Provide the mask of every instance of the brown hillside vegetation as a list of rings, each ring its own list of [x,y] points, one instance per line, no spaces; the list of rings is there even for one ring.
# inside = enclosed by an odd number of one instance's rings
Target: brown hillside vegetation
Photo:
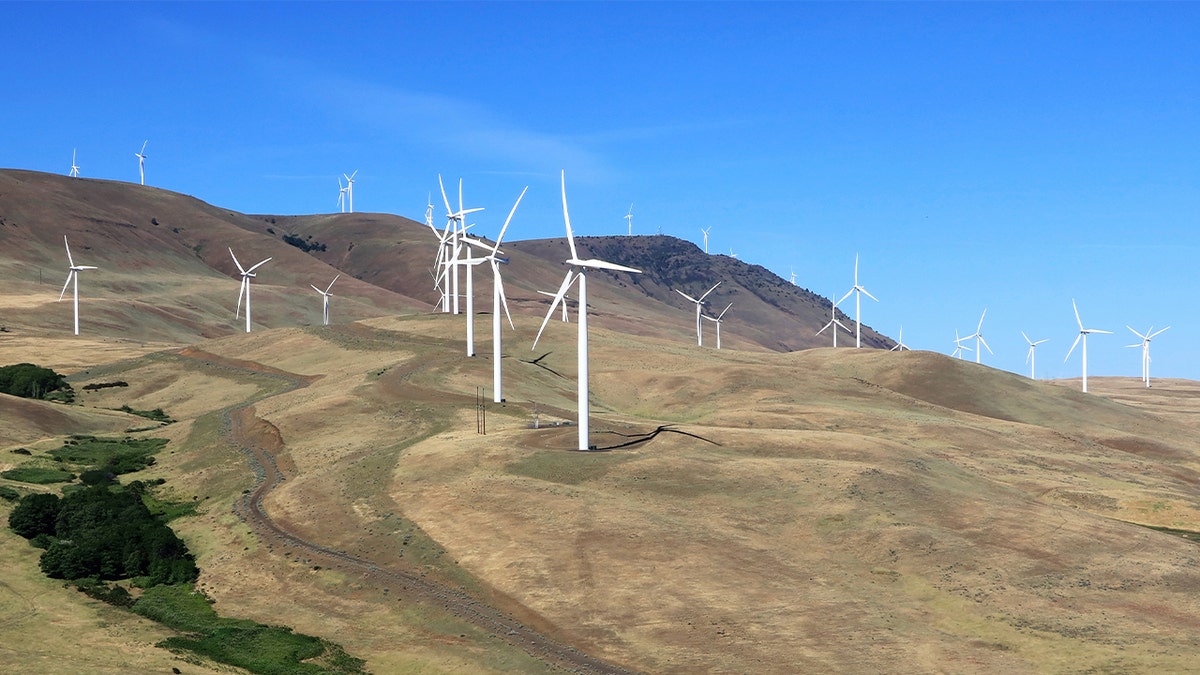
[[[553,290],[563,274],[552,241],[514,245],[515,296],[524,304],[504,336],[505,404],[486,404],[486,434],[479,433],[476,399],[491,392],[490,316],[478,317],[476,358],[463,357],[463,318],[425,312],[426,297],[397,291],[409,282],[381,259],[390,237],[366,223],[324,230],[319,216],[290,219],[235,215],[237,235],[280,257],[280,273],[297,282],[311,272],[357,269],[372,290],[330,327],[296,325],[320,307],[264,291],[262,326],[245,335],[228,318],[206,339],[207,322],[227,312],[237,281],[189,253],[165,255],[149,244],[126,253],[180,271],[180,286],[162,291],[167,308],[197,305],[195,325],[130,308],[117,325],[91,305],[96,335],[69,336],[69,321],[28,270],[57,257],[62,235],[21,231],[32,242],[19,259],[2,262],[45,307],[14,290],[0,296],[0,309],[16,330],[0,335],[6,356],[70,371],[79,405],[0,401],[0,459],[12,465],[28,459],[9,450],[27,446],[39,462],[54,435],[119,429],[126,417],[111,408],[163,409],[179,422],[143,434],[172,441],[140,478],[163,477],[174,498],[196,502],[199,513],[171,523],[197,555],[202,588],[222,614],[288,626],[338,642],[375,672],[895,672],[1181,672],[1193,669],[1200,642],[1200,549],[1185,533],[1200,533],[1200,450],[1196,443],[1200,382],[1093,378],[1087,396],[1071,383],[1040,382],[934,353],[819,348],[787,353],[747,337],[720,351],[696,348],[687,310],[669,306],[657,281],[609,277],[597,285],[591,337],[592,453],[575,452],[576,325],[550,321],[535,352],[529,348],[546,307],[533,290]],[[0,672],[201,672],[153,644],[169,631],[104,606],[38,576],[35,551],[6,532],[0,550]],[[265,231],[282,227],[328,245],[313,258]],[[124,269],[120,284],[153,285],[147,273]],[[83,391],[84,384],[120,379],[129,386]],[[149,338],[135,335],[143,318],[154,328]],[[21,492],[49,489],[0,480]],[[81,241],[100,233],[77,222]],[[104,298],[119,294],[85,278]],[[64,634],[87,650],[64,649]]]

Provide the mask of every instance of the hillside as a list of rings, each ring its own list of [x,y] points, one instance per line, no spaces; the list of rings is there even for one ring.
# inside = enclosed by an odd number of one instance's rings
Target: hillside
[[[477,406],[492,385],[491,335],[480,318],[476,359],[462,357],[462,318],[429,312],[429,286],[403,292],[427,273],[434,239],[423,224],[375,214],[290,217],[237,215],[153,189],[3,172],[0,233],[16,252],[0,269],[21,279],[0,295],[8,333],[0,333],[4,354],[69,371],[79,405],[0,400],[0,466],[42,460],[53,439],[72,433],[122,433],[129,418],[114,408],[164,409],[177,423],[136,434],[171,440],[141,479],[163,478],[173,497],[196,504],[196,514],[172,522],[198,559],[201,589],[220,612],[335,640],[377,673],[1018,672],[1186,672],[1200,649],[1200,450],[1196,440],[1200,383],[1161,379],[1148,391],[1134,378],[1092,378],[1092,394],[932,353],[820,348],[786,352],[788,335],[819,319],[821,301],[757,268],[717,255],[693,275],[694,246],[665,237],[584,238],[578,243],[593,255],[650,269],[642,278],[611,274],[595,296],[591,339],[592,441],[601,452],[575,453],[575,327],[551,321],[535,353],[529,348],[552,290],[562,277],[563,241],[515,242],[510,251],[516,330],[505,331],[505,404]],[[0,548],[0,672],[221,672],[152,646],[168,632],[38,576],[37,552],[4,531]],[[120,319],[84,314],[104,329],[74,338],[55,299],[61,280],[39,284],[31,273],[56,258],[62,241],[37,202],[47,200],[96,259],[119,238],[125,249],[84,282]],[[709,273],[728,275],[729,297],[765,323],[723,331],[721,351],[695,347],[690,307],[670,304],[676,283],[696,292]],[[238,285],[216,252],[226,239],[276,258],[256,281],[255,332],[241,333],[228,312]],[[350,275],[329,327],[315,326],[320,303],[294,289],[336,269]],[[165,315],[120,298],[128,288],[158,293]],[[323,246],[306,253],[282,241],[284,233]],[[24,493],[48,488],[0,479],[0,485]],[[116,380],[129,386],[84,390],[84,385]],[[149,322],[149,339],[122,321]]]

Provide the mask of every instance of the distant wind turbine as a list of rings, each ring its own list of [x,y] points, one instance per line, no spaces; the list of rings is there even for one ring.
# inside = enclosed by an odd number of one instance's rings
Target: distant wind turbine
[[[145,185],[144,166],[144,162],[147,156],[145,152],[146,145],[148,144],[148,140],[145,140],[140,151],[134,154],[138,157],[140,179],[141,185]]]
[[[698,341],[698,346],[702,346],[701,316],[705,298],[714,290],[719,286],[721,282],[717,282],[714,286],[709,289],[698,298],[694,298],[676,289],[676,292],[691,302],[695,304],[696,308],[696,325]]]
[[[971,348],[967,347],[962,344],[962,340],[967,339],[959,337],[957,328],[955,331],[956,336],[954,341],[956,346],[951,358],[957,358],[962,359],[962,351],[972,351]]]
[[[351,214],[354,212],[353,199],[353,192],[354,178],[357,173],[357,169],[349,175],[343,174],[347,182],[346,191],[348,203],[348,210]]]
[[[1087,384],[1087,336],[1092,333],[1109,334],[1113,332],[1105,330],[1084,328],[1074,299],[1072,299],[1072,303],[1074,311],[1080,331],[1070,350],[1064,360],[1066,363],[1076,346],[1082,342],[1081,354],[1082,362],[1082,391],[1086,393],[1088,391]]]
[[[74,314],[74,334],[79,335],[79,313],[78,290],[78,279],[80,271],[99,269],[94,266],[75,265],[73,261],[66,235],[64,235],[64,242],[68,259],[69,267],[68,277],[60,294],[59,301],[61,301],[68,286],[74,282],[73,296]]]
[[[509,224],[516,210],[527,191],[527,185],[515,202],[496,240],[491,252],[486,258],[490,265],[493,275],[493,374],[494,381],[493,388],[493,401],[499,403],[504,401],[502,390],[502,329],[500,313],[502,309],[510,324],[510,328],[515,329],[507,306],[499,264],[506,261],[498,257],[500,251],[499,247]]]
[[[273,259],[270,257],[259,262],[247,269],[243,268],[230,247],[229,251],[239,271],[241,278],[241,286],[239,291],[238,306],[235,312],[235,319],[239,315],[243,297],[245,300],[246,313],[245,324],[247,333],[251,333],[250,279],[256,277],[254,270]]]
[[[632,202],[628,214],[624,217],[627,221],[628,229],[628,235],[632,236],[632,211],[633,205]]]
[[[719,351],[721,347],[720,327],[723,322],[723,317],[733,304],[730,303],[715,317],[707,315],[703,315],[703,318],[716,323],[716,347]]]
[[[1153,331],[1153,327],[1147,330],[1145,334],[1140,333],[1127,325],[1128,330],[1142,339],[1140,343],[1129,345],[1126,346],[1130,348],[1142,347],[1142,378],[1147,388],[1151,387],[1150,378],[1150,365],[1151,361],[1150,352],[1150,343],[1153,338],[1169,329],[1169,326],[1158,331]]]
[[[346,199],[347,187],[343,186],[341,177],[338,177],[339,189],[339,196],[337,202],[341,213],[346,213]]]
[[[863,286],[859,284],[858,277],[859,257],[856,253],[854,277],[854,284],[850,290],[836,303],[838,304],[847,299],[851,294],[855,294],[856,306],[856,314],[855,318],[856,326],[856,348],[861,348],[861,297],[864,293],[868,297],[878,302],[877,298],[870,294]]]
[[[907,350],[911,351],[911,348],[904,344],[902,336],[903,331],[903,327],[901,325],[898,337],[897,344],[892,347],[889,351],[903,351]]]
[[[314,285],[310,284],[313,289],[322,295],[323,301],[323,325],[328,326],[330,323],[330,299],[332,296],[331,290],[332,286],[340,276],[339,272],[324,291]],[[248,311],[249,313],[249,306],[247,302]]]
[[[570,267],[553,301],[533,343],[534,349],[541,334],[559,302],[563,300],[568,289],[573,282],[578,281],[579,286],[578,335],[578,450],[585,451],[590,449],[589,436],[588,347],[587,308],[587,270],[623,271],[629,273],[640,273],[640,270],[597,259],[579,259],[573,237],[567,203],[564,171],[562,175],[562,200],[567,243],[569,244],[571,257],[564,262]]]
[[[985,348],[994,355],[994,353],[982,335],[982,325],[987,312],[986,307],[982,314],[975,333],[964,337],[963,340],[967,340],[976,339],[976,345],[975,351],[976,355],[976,363],[981,363],[980,359],[982,350],[981,347]]]
[[[568,309],[568,305],[571,298],[564,296],[561,311],[561,322],[569,322]],[[539,290],[538,293],[553,298],[557,294]]]
[[[1029,348],[1027,354],[1026,362],[1030,364],[1031,368],[1030,375],[1030,379],[1036,379],[1035,354],[1036,346],[1048,341],[1048,339],[1043,339],[1036,341],[1031,340],[1023,331],[1020,332],[1028,344]]]
[[[444,186],[440,173],[438,176],[439,184],[447,212],[447,226],[451,232],[449,249],[453,257],[446,261],[446,270],[450,276],[447,289],[452,299],[453,314],[459,314],[459,278],[457,260],[462,248],[459,244],[459,239],[466,230],[465,216],[470,213],[478,212],[484,210],[482,207],[469,209],[463,207],[462,179],[460,178],[458,196],[459,208],[458,212],[452,211]]]
[[[709,254],[708,238],[711,227],[701,229],[703,236],[704,250],[705,254]]]
[[[79,177],[79,167],[76,163],[76,149],[73,149],[71,169],[70,170],[70,177]]]
[[[818,335],[826,329],[832,327],[833,339],[833,347],[837,348],[837,327],[840,327],[847,332],[850,331],[836,318],[836,309],[840,302],[831,299],[831,320],[820,329],[817,331],[816,335]]]
[[[791,273],[790,276],[790,282],[794,287],[796,284],[796,274],[794,270],[794,268],[790,268]]]

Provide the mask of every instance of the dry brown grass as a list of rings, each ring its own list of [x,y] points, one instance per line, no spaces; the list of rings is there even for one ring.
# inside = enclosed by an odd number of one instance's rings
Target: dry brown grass
[[[153,356],[89,368],[88,378],[128,380],[131,387],[88,393],[84,405],[162,407],[182,422],[161,430],[174,440],[153,470],[184,496],[199,499],[201,515],[176,522],[200,559],[203,586],[224,613],[288,625],[338,641],[376,672],[526,671],[538,664],[439,612],[399,603],[389,594],[255,538],[229,507],[251,481],[243,455],[223,442],[215,412],[255,398],[254,413],[282,446],[279,464],[288,477],[264,502],[275,520],[302,537],[387,565],[406,566],[466,587],[554,636],[607,659],[645,672],[798,672],[1184,671],[1200,647],[1200,577],[1196,544],[1128,523],[1200,530],[1200,462],[1193,434],[1200,384],[1163,380],[1150,392],[1098,377],[1091,395],[932,354],[822,349],[790,354],[701,350],[687,344],[595,331],[592,339],[593,442],[607,447],[666,423],[712,442],[668,432],[646,444],[595,454],[573,453],[575,427],[529,428],[535,401],[544,420],[574,417],[574,325],[548,328],[536,353],[527,347],[537,325],[506,335],[507,404],[489,409],[487,436],[474,433],[474,388],[491,384],[490,342],[480,339],[476,359],[461,358],[461,320],[437,315],[376,319],[330,329],[281,329],[206,341],[203,354]],[[94,625],[74,628],[104,652],[121,642]],[[38,673],[37,654],[21,649],[4,652],[11,662]],[[271,368],[305,379],[307,386],[286,392]],[[52,620],[30,618],[24,630],[59,631]],[[60,591],[53,604],[81,604],[74,592]],[[542,363],[562,376],[524,362],[547,352]],[[262,364],[257,376],[236,364]]]

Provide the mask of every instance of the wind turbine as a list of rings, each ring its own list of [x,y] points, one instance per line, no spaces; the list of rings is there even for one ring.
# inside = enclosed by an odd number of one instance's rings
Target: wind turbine
[[[493,277],[493,401],[499,403],[505,400],[502,393],[502,330],[500,314],[502,308],[510,324],[510,328],[515,329],[508,309],[499,268],[499,264],[506,261],[498,257],[500,244],[512,218],[516,210],[527,191],[527,185],[515,202],[498,236],[490,254],[486,258],[491,266]]]
[[[448,274],[452,272],[449,289],[453,299],[453,314],[459,314],[458,271],[456,263],[460,251],[459,238],[466,231],[465,218],[467,214],[485,210],[481,208],[463,209],[462,178],[459,182],[459,210],[455,213],[451,208],[440,173],[438,176],[439,184],[447,212],[447,228],[451,230],[450,249],[454,258],[446,262]]]
[[[903,330],[902,325],[899,332],[897,344],[888,351],[903,351],[907,350],[911,351],[911,348],[903,343],[902,334]]]
[[[628,229],[628,235],[632,236],[632,211],[633,205],[632,202],[628,214],[624,217],[627,221]]]
[[[836,309],[840,302],[841,301],[833,301],[831,297],[831,320],[814,335],[818,335],[826,329],[832,326],[834,327],[832,331],[833,335],[833,347],[837,348],[837,327],[840,327],[847,332],[849,331],[836,317]]]
[[[135,153],[139,161],[139,169],[141,185],[145,185],[144,176],[144,162],[147,156],[145,150],[148,140],[144,142],[140,152]]]
[[[1037,341],[1033,341],[1022,331],[1020,332],[1030,347],[1027,354],[1026,362],[1030,364],[1031,368],[1030,379],[1036,379],[1035,372],[1036,372],[1035,363],[1035,350],[1036,346],[1048,341],[1048,339],[1042,339]]]
[[[248,270],[243,268],[230,247],[229,251],[239,271],[241,278],[241,287],[239,291],[238,307],[235,313],[235,319],[240,312],[243,296],[245,300],[246,311],[246,332],[251,333],[250,279],[256,277],[254,270],[272,259],[271,257],[261,261],[252,266]]]
[[[310,284],[312,288],[323,296],[323,325],[328,326],[330,323],[330,314],[329,310],[330,300],[332,296],[331,290],[332,286],[340,276],[340,272],[324,291],[314,285]],[[247,302],[247,306],[249,309],[249,305]]]
[[[582,451],[590,450],[589,439],[588,356],[586,275],[588,269],[595,269],[636,273],[642,273],[638,270],[598,259],[579,259],[574,241],[570,222],[565,189],[565,170],[562,174],[562,199],[566,236],[570,249],[571,257],[564,263],[571,266],[558,290],[533,344],[534,349],[558,302],[562,301],[570,285],[577,280],[579,284],[578,339],[578,449]]]
[[[1072,303],[1075,314],[1080,330],[1078,335],[1067,355],[1064,359],[1065,363],[1074,351],[1074,348],[1082,342],[1081,354],[1082,360],[1082,391],[1086,393],[1088,391],[1087,386],[1087,336],[1092,333],[1109,334],[1113,332],[1105,330],[1084,328],[1078,312],[1076,304],[1073,298]]]
[[[790,277],[790,282],[794,287],[796,284],[796,274],[794,270],[794,268],[789,268],[791,272]]]
[[[69,177],[79,177],[79,167],[76,163],[76,149],[73,149],[72,162]]]
[[[956,336],[955,341],[956,348],[952,354],[952,358],[957,358],[962,359],[961,355],[963,351],[972,351],[971,348],[965,346],[961,343],[964,338],[960,338],[957,329],[955,331]]]
[[[966,340],[976,339],[976,345],[975,351],[976,355],[976,363],[980,363],[981,352],[982,352],[981,346],[994,355],[994,353],[986,342],[981,333],[982,325],[987,312],[986,307],[981,316],[976,332],[961,339]]]
[[[1149,351],[1151,340],[1156,336],[1169,329],[1170,326],[1155,332],[1152,327],[1143,334],[1138,332],[1127,325],[1128,329],[1141,339],[1140,343],[1126,346],[1130,348],[1142,347],[1142,378],[1147,388],[1151,387],[1149,371],[1151,360]]]
[[[339,189],[339,196],[337,202],[341,213],[346,213],[346,196],[347,188],[343,186],[341,177],[338,177]]]
[[[353,190],[354,178],[357,173],[357,169],[349,175],[343,174],[347,181],[347,185],[345,189],[348,197],[348,209],[350,213],[354,213],[353,204]]]
[[[99,269],[94,266],[75,265],[71,255],[66,235],[64,235],[64,242],[66,249],[69,265],[69,273],[63,288],[60,294],[59,301],[61,301],[68,286],[74,282],[73,298],[74,312],[74,334],[79,335],[79,315],[78,292],[78,275],[80,271]]]
[[[564,299],[562,303],[562,322],[569,322],[568,311],[568,303],[570,299],[564,296]],[[544,295],[551,297],[555,297],[555,293],[548,292],[539,290],[538,293]]]
[[[698,298],[694,298],[676,289],[676,292],[696,305],[696,324],[698,340],[698,346],[702,346],[701,318],[702,312],[702,308],[704,304],[704,298],[712,292],[722,282],[719,282],[712,287]]]
[[[716,349],[721,350],[720,329],[721,323],[723,323],[723,317],[733,304],[729,303],[725,309],[723,310],[715,317],[707,315],[703,315],[703,318],[712,321],[716,323]]]
[[[710,227],[702,229],[704,245],[704,250],[705,254],[709,254],[708,243],[708,236],[711,229],[711,225]]]
[[[855,294],[856,306],[856,348],[861,348],[861,296],[864,294],[877,302],[879,301],[862,286],[858,283],[858,269],[859,257],[856,252],[854,279],[854,284],[850,290],[836,303],[838,304],[847,299],[852,293]]]

